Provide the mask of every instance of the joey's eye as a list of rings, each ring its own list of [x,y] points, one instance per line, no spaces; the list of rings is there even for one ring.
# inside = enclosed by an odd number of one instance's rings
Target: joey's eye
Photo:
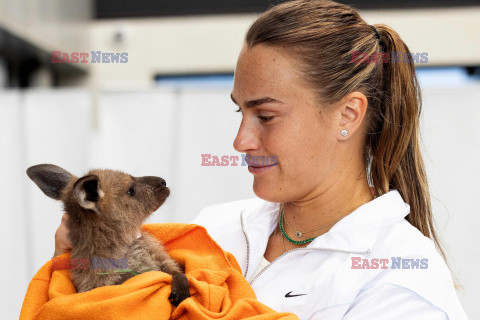
[[[135,194],[135,187],[132,185],[128,191],[127,194],[131,195],[129,196],[134,196]]]

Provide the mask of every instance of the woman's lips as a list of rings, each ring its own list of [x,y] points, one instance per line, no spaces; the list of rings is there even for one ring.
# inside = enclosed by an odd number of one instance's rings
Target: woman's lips
[[[253,173],[254,174],[259,174],[264,173],[273,169],[278,163],[276,163],[271,165],[265,166],[253,166],[249,165],[248,168],[249,172]]]

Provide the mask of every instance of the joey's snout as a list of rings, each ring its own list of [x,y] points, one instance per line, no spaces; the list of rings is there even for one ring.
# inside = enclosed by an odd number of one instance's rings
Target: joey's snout
[[[166,188],[166,181],[163,179],[159,177],[151,176],[145,176],[147,177],[142,177],[137,180],[140,182],[146,184],[150,186],[154,189],[161,188]]]
[[[159,177],[153,176],[145,176],[147,177],[142,177],[138,179],[138,181],[147,185],[152,188],[155,194],[161,198],[165,199],[169,196],[170,192],[169,188],[166,185],[166,181],[163,179]]]

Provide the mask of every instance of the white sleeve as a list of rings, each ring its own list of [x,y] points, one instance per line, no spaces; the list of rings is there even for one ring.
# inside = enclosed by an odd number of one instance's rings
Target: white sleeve
[[[422,320],[426,319],[431,320],[447,320],[448,318],[445,312],[431,304],[430,302],[408,289],[399,286],[388,284],[384,284],[364,291],[357,296],[357,298],[344,315],[343,320],[399,320]]]

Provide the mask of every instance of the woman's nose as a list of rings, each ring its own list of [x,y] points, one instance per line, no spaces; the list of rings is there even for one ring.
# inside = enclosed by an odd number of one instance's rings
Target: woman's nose
[[[249,125],[245,122],[243,120],[238,131],[235,139],[233,143],[233,146],[235,150],[241,153],[245,153],[251,150],[255,150],[259,148],[259,140],[255,131],[253,127]]]

